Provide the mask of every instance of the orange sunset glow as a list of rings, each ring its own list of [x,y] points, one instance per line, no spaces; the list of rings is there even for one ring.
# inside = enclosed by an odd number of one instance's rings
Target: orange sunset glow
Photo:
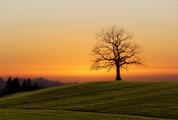
[[[169,79],[176,80],[178,77],[178,24],[178,0],[51,0],[1,0],[0,3],[0,77],[17,76],[22,77],[26,76],[31,77],[43,77],[54,80],[58,80],[66,82],[84,82],[110,80],[115,80],[115,70],[108,71],[103,69],[99,71],[91,70],[91,66],[94,56],[92,56],[91,51],[97,42],[96,38],[96,34],[104,28],[114,25],[120,26],[134,34],[133,40],[142,47],[141,55],[143,56],[144,66],[132,66],[128,68],[128,71],[121,71],[124,80],[134,81],[137,80],[165,80]]]

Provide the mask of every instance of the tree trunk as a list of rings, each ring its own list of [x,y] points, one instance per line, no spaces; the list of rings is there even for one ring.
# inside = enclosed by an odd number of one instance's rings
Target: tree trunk
[[[118,66],[116,66],[116,81],[117,81],[121,80],[120,69],[120,67]]]

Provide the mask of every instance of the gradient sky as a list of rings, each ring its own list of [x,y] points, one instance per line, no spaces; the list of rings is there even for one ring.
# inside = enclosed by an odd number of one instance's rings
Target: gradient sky
[[[142,55],[144,59],[145,66],[137,68],[131,67],[128,72],[122,71],[124,78],[129,80],[138,79],[163,79],[163,75],[169,76],[176,80],[178,76],[178,34],[178,0],[27,0],[0,0],[0,75],[3,76],[42,76],[57,80],[65,79],[66,81],[77,80],[82,82],[89,81],[114,79],[115,71],[107,72],[106,70],[98,71],[91,71],[90,69],[92,57],[91,50],[96,43],[96,33],[100,31],[102,28],[109,27],[113,25],[117,25],[123,27],[132,33],[134,33],[134,40],[141,45],[143,49]]]

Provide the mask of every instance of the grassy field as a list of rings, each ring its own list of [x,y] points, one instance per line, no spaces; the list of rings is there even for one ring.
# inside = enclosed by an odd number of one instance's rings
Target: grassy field
[[[127,115],[112,114],[98,113],[87,112],[71,111],[53,110],[36,110],[18,109],[1,109],[0,112],[0,120],[156,120],[156,118],[146,117],[135,116]]]
[[[60,87],[56,87],[44,89],[32,92],[27,92],[4,97],[0,99],[0,120],[17,120],[21,119],[30,120],[42,120],[46,119],[48,120],[52,119],[69,120],[114,120],[147,119],[147,120],[164,118],[165,119],[178,119],[178,83],[165,82],[153,83],[145,82],[141,83],[137,82],[133,83],[129,82],[102,82],[98,83],[91,83],[85,84],[71,85]]]

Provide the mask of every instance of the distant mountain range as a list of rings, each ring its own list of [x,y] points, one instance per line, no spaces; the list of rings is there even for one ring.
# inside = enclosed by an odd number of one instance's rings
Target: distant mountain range
[[[32,80],[32,83],[36,83],[43,87],[50,87],[62,85],[65,85],[67,83],[63,83],[59,81],[53,81],[46,79],[45,79],[41,77],[37,78],[36,78]]]
[[[33,83],[36,83],[42,87],[51,87],[63,85],[67,84],[68,83],[63,83],[59,81],[54,81],[50,80],[40,77],[39,78],[31,79],[32,84]],[[0,90],[1,90],[5,87],[6,83],[4,79],[2,78],[0,78]],[[24,80],[25,79],[19,78],[18,79],[19,81],[22,85],[22,83]]]

